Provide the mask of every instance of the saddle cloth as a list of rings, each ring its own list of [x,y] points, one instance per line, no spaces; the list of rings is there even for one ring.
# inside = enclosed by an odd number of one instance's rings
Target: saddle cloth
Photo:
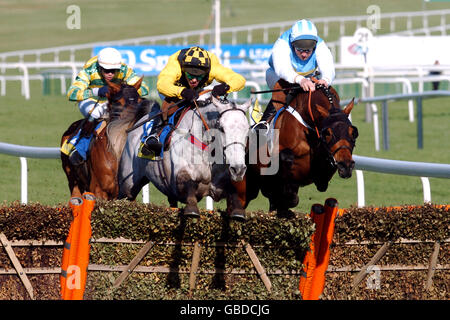
[[[268,141],[267,140],[268,148],[268,153],[271,157],[273,150],[275,135],[275,127],[276,121],[277,121],[280,114],[284,111],[288,112],[293,116],[295,117],[298,122],[307,128],[311,130],[313,130],[312,129],[301,116],[295,109],[290,106],[286,106],[279,109],[276,114],[272,120],[269,124]]]
[[[84,136],[80,138],[80,135],[82,128],[80,128],[75,135],[66,139],[61,146],[60,151],[68,156],[75,148],[85,161],[86,161],[88,153],[94,133],[92,133],[88,136]],[[102,119],[97,125],[94,131],[96,135],[99,135],[106,126],[106,121]]]

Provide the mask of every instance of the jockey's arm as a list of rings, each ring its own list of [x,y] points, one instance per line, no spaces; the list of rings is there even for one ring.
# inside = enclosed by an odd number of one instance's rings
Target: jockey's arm
[[[71,86],[70,86],[68,91],[67,96],[70,101],[81,101],[95,96],[92,91],[92,88],[88,87],[90,86],[90,80],[89,76],[85,70],[83,68],[78,74]]]
[[[334,60],[332,54],[330,50],[327,46],[323,40],[317,45],[316,52],[316,56],[318,67],[321,73],[321,80],[324,80],[328,83],[326,84],[330,86],[335,77],[335,71]]]
[[[209,77],[209,83],[215,80],[220,82],[225,83],[230,86],[229,92],[241,91],[244,87],[246,82],[245,78],[241,75],[235,72],[231,69],[223,66],[216,55],[210,52],[211,64],[211,69]]]
[[[290,83],[299,83],[304,77],[296,72],[292,66],[290,54],[291,50],[288,42],[280,38],[275,43],[272,50],[272,60],[275,73],[281,78],[285,80]]]
[[[123,80],[129,85],[133,85],[137,83],[140,79],[140,78],[134,71],[131,67],[127,66],[125,66],[126,69],[125,74]],[[142,81],[141,85],[138,91],[141,97],[145,96],[149,94],[150,90],[148,86],[145,81]],[[123,72],[123,70],[120,71]]]
[[[178,55],[179,55],[179,51],[174,54],[170,56],[168,62],[161,72],[159,73],[157,83],[157,88],[158,92],[167,97],[178,97],[179,99],[183,99],[181,93],[185,87],[178,86],[174,84],[182,77],[182,73],[180,65],[177,59]]]

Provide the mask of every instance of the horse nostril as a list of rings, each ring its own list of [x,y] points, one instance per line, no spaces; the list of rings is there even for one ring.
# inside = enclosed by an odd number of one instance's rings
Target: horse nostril
[[[241,176],[245,173],[246,169],[246,167],[245,165],[241,165],[239,166],[230,166],[230,172],[235,176]]]
[[[340,170],[340,171],[345,169],[346,167],[345,162],[341,162],[343,161],[339,162],[338,161],[337,166],[338,170]]]

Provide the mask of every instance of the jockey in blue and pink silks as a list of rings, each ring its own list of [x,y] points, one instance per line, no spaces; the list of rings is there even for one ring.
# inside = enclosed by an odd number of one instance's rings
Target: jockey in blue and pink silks
[[[274,44],[269,62],[270,67],[266,72],[266,81],[269,88],[272,90],[278,81],[283,81],[293,85],[297,84],[305,91],[315,91],[315,84],[308,78],[320,72],[318,83],[327,87],[331,84],[335,77],[335,69],[332,55],[324,40],[318,36],[317,28],[311,21],[303,19],[298,21],[288,30],[281,35]],[[260,121],[253,126],[254,130],[268,130],[268,120],[284,105],[274,103],[273,96],[265,110]],[[291,102],[293,97],[288,94],[285,100],[286,106]],[[276,95],[285,95],[285,93]]]
[[[98,55],[93,57],[87,61],[83,68],[78,74],[69,89],[67,95],[70,101],[77,101],[79,109],[82,114],[86,119],[83,126],[77,134],[64,142],[60,151],[69,156],[69,159],[73,165],[78,165],[82,163],[86,160],[89,144],[94,128],[107,113],[107,108],[108,100],[106,96],[108,92],[108,88],[106,80],[118,84],[123,81],[130,85],[137,83],[140,79],[133,70],[132,68],[123,63],[121,54],[116,48],[108,47],[101,50]],[[142,96],[149,95],[149,88],[143,80],[138,92]]]

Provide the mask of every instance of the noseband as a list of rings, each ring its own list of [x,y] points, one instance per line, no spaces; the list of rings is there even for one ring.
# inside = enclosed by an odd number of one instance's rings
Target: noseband
[[[350,143],[351,147],[346,145],[341,145],[335,151],[331,151],[332,147],[341,139],[337,140],[333,132],[332,138],[328,144],[326,141],[325,135],[328,129],[330,129],[332,125],[339,122],[344,123],[350,127],[352,127],[355,132],[356,137],[357,135],[357,128],[353,126],[349,119],[347,115],[343,113],[340,109],[335,107],[333,99],[333,95],[330,91],[328,87],[316,83],[316,88],[321,90],[327,98],[329,102],[331,107],[329,116],[323,120],[322,125],[320,132],[315,124],[314,125],[319,141],[319,147],[323,146],[326,151],[327,151],[328,157],[327,157],[332,167],[336,167],[337,163],[334,157],[337,152],[343,149],[348,149],[352,154],[355,143],[355,138],[345,139]],[[309,90],[308,103],[308,110],[314,123],[314,119],[311,108],[311,97],[312,93]]]
[[[345,139],[350,143],[351,147],[346,145],[342,145],[332,152],[331,150],[334,145],[341,139],[337,140],[337,139],[333,132],[332,138],[328,144],[326,140],[325,136],[329,128],[334,124],[339,123],[345,123],[348,127],[352,127],[357,136],[357,128],[354,126],[352,124],[346,115],[339,110],[341,109],[331,109],[336,111],[332,112],[323,122],[323,127],[320,131],[320,141],[325,147],[328,152],[333,158],[338,151],[342,149],[348,149],[352,154],[355,143],[355,138],[351,137]]]
[[[234,105],[233,108],[229,109],[227,109],[219,114],[219,117],[217,118],[215,128],[219,129],[222,132],[224,132],[224,130],[220,122],[221,117],[227,112],[232,111],[238,111],[242,112],[246,117],[246,112],[241,109],[237,108]],[[224,146],[223,149],[225,151],[227,147],[228,147],[235,144],[243,146],[243,147],[245,151],[247,146],[244,143],[236,141],[234,141]]]

